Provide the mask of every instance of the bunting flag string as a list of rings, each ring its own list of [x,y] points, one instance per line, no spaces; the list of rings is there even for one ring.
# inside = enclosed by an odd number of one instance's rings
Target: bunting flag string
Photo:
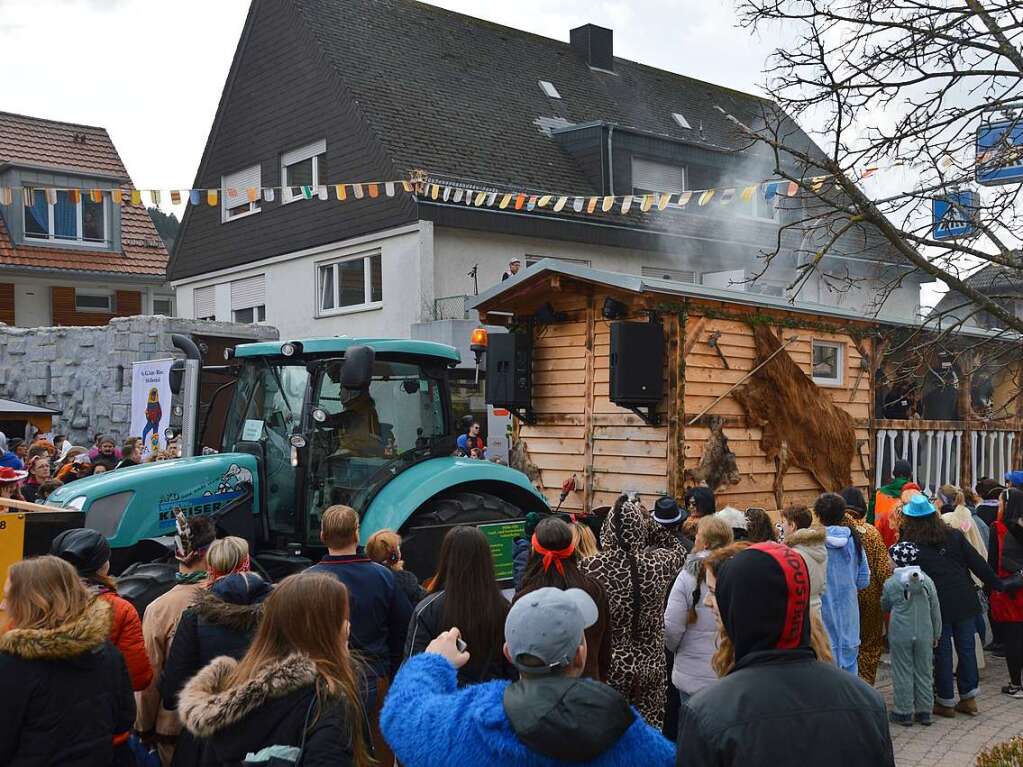
[[[180,204],[236,207],[245,203],[274,202],[279,191],[285,200],[330,200],[332,188],[335,201],[393,198],[400,192],[433,202],[510,211],[540,211],[562,213],[567,207],[575,214],[628,216],[638,210],[641,214],[687,208],[693,200],[700,209],[712,205],[739,211],[759,194],[768,204],[780,197],[795,197],[801,190],[820,195],[827,190],[829,183],[837,187],[841,181],[830,175],[812,176],[799,182],[776,178],[743,185],[687,190],[680,192],[649,191],[643,194],[605,195],[577,195],[538,191],[498,191],[475,188],[475,184],[431,178],[426,171],[416,170],[408,178],[325,185],[265,186],[242,188],[142,189],[134,188],[74,188],[35,186],[0,186],[0,205],[11,206],[20,188],[22,203],[28,208],[39,204],[41,194],[48,205],[57,205],[64,195],[74,205],[85,199],[97,204],[107,198],[115,205],[143,205],[145,195],[152,205],[160,206],[166,192],[172,205]],[[889,168],[871,164],[859,173],[858,180],[868,179]]]

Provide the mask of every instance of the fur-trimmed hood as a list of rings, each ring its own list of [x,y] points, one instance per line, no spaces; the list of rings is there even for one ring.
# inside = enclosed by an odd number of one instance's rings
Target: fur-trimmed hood
[[[225,627],[240,632],[248,632],[253,630],[259,622],[263,608],[262,603],[248,604],[237,604],[226,601],[211,592],[204,592],[190,608],[195,612],[197,617],[207,623]]]
[[[826,543],[827,539],[827,531],[821,527],[811,527],[797,530],[785,537],[785,544],[799,552],[806,562],[810,579],[812,605],[818,605],[826,584],[828,551]]]
[[[270,700],[282,697],[315,683],[318,675],[315,665],[307,656],[295,653],[268,665],[254,677],[237,687],[227,687],[228,679],[239,663],[228,656],[216,658],[189,681],[180,695],[178,709],[181,719],[190,732],[199,737],[208,737],[241,720]]]
[[[810,527],[797,530],[785,537],[785,544],[791,547],[803,546],[809,548],[824,547],[827,534],[825,528],[815,527]]]
[[[113,619],[111,606],[105,600],[96,598],[78,618],[54,629],[12,629],[0,636],[0,652],[5,653],[28,660],[61,660],[75,658],[96,650],[106,642],[110,634]]]

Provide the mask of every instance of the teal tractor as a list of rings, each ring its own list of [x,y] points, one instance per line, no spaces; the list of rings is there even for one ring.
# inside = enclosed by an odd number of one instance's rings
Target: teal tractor
[[[239,345],[219,372],[230,371],[232,378],[217,394],[229,397],[219,449],[203,448],[187,417],[194,412],[199,376],[184,376],[183,458],[141,465],[76,481],[53,493],[48,503],[85,512],[85,525],[105,533],[112,547],[115,573],[135,564],[167,559],[173,544],[176,514],[213,516],[222,532],[249,539],[255,566],[274,579],[304,569],[323,555],[319,522],[325,509],[336,504],[350,505],[360,514],[362,539],[385,527],[401,532],[406,567],[422,577],[433,573],[441,539],[450,527],[466,524],[481,526],[494,545],[500,578],[508,577],[510,544],[526,513],[548,511],[547,503],[521,472],[494,462],[455,456],[458,425],[452,414],[447,372],[460,361],[453,347],[423,341],[335,338]],[[189,356],[199,357],[193,344],[182,343]],[[155,565],[141,572],[162,572]]]

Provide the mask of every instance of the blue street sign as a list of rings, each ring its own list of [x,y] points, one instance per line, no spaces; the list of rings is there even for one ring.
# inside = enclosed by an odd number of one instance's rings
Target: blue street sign
[[[971,219],[978,206],[977,192],[971,190],[946,193],[944,198],[932,198],[933,237],[937,240],[943,240],[952,239],[969,235],[973,233],[975,228]]]
[[[976,178],[978,184],[990,186],[1023,182],[1023,118],[983,124],[977,131],[976,150]]]

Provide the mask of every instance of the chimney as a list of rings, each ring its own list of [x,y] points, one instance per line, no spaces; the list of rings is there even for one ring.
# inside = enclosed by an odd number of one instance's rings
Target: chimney
[[[570,44],[584,59],[590,67],[609,71],[613,71],[613,30],[591,24],[587,24],[570,30]]]

